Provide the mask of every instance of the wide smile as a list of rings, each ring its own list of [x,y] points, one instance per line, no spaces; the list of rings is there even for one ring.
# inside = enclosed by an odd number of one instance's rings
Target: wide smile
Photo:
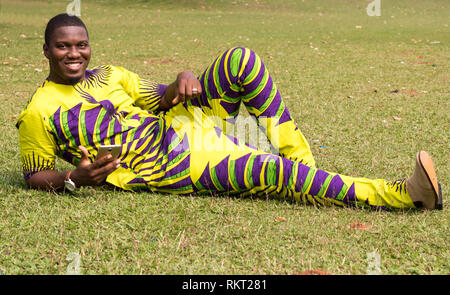
[[[67,61],[69,62],[64,62],[65,67],[71,71],[75,72],[79,71],[82,67],[83,63],[83,61]]]

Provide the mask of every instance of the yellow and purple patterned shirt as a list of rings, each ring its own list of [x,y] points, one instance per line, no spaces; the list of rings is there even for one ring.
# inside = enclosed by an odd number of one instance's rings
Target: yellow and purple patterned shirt
[[[155,114],[158,109],[160,101],[167,87],[141,78],[136,74],[119,67],[109,66],[102,66],[86,71],[85,79],[74,85],[65,85],[46,80],[36,91],[30,99],[21,114],[16,125],[19,130],[21,156],[24,176],[27,179],[39,171],[55,169],[55,160],[57,156],[77,166],[82,154],[77,146],[82,145],[88,149],[92,163],[95,159],[100,145],[120,144],[122,148],[120,156],[122,166],[107,177],[107,182],[125,189],[133,189],[147,186],[142,179],[142,174],[153,170],[161,159],[161,145],[165,132],[164,118]]]

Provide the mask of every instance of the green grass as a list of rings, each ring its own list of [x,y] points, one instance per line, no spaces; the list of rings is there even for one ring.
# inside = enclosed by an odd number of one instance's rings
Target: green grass
[[[368,17],[365,9],[370,0],[334,1],[92,1],[82,0],[82,17],[89,29],[93,54],[91,65],[110,64],[121,66],[161,83],[170,83],[180,71],[188,68],[199,75],[218,54],[232,46],[248,46],[261,56],[271,73],[294,118],[309,141],[318,166],[323,169],[348,175],[394,179],[408,176],[413,171],[415,153],[421,149],[428,150],[433,157],[444,195],[444,206],[448,206],[450,176],[448,151],[449,145],[449,36],[448,1],[382,1],[381,17]],[[335,274],[365,274],[368,266],[367,253],[378,252],[381,258],[381,269],[384,274],[450,274],[448,209],[437,212],[403,211],[390,213],[334,207],[318,208],[276,200],[240,199],[225,197],[188,197],[114,191],[103,187],[83,188],[74,196],[28,190],[22,177],[15,120],[28,99],[47,74],[48,64],[42,53],[43,33],[47,20],[64,10],[70,1],[21,1],[3,0],[0,5],[0,139],[2,150],[0,158],[0,270],[6,274],[65,274],[69,261],[65,259],[70,252],[80,253],[83,274],[290,274],[319,269]],[[367,230],[354,230],[350,225],[357,222],[370,226]],[[58,161],[58,169],[68,168],[68,164]]]

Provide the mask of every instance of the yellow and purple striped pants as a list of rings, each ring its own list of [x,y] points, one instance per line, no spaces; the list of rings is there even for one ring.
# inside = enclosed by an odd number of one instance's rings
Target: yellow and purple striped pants
[[[198,98],[176,106],[164,115],[166,126],[166,164],[163,168],[163,176],[149,181],[148,186],[155,191],[184,194],[194,193],[252,195],[261,195],[318,204],[332,204],[384,209],[403,208],[414,208],[403,179],[391,182],[381,179],[373,180],[346,176],[317,169],[307,141],[293,120],[272,78],[258,55],[246,48],[237,47],[228,50],[219,56],[199,78],[203,89],[202,95]],[[275,153],[269,153],[237,139],[230,130],[237,121],[239,110],[242,103],[261,129],[266,135]]]

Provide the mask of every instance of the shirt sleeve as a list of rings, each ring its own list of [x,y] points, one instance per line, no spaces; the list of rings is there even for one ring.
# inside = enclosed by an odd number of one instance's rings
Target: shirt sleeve
[[[25,110],[20,116],[16,126],[19,130],[19,134],[20,150],[23,174],[26,180],[27,180],[35,173],[45,170],[55,170],[56,148],[56,144],[52,135],[45,126],[46,118],[37,112],[29,110]]]
[[[136,74],[120,67],[117,68],[122,71],[122,77],[121,81],[122,85],[127,93],[134,99],[135,105],[145,110],[148,110],[152,112],[156,112],[159,108],[160,102],[167,88],[167,85],[155,83],[146,79],[141,78]]]

